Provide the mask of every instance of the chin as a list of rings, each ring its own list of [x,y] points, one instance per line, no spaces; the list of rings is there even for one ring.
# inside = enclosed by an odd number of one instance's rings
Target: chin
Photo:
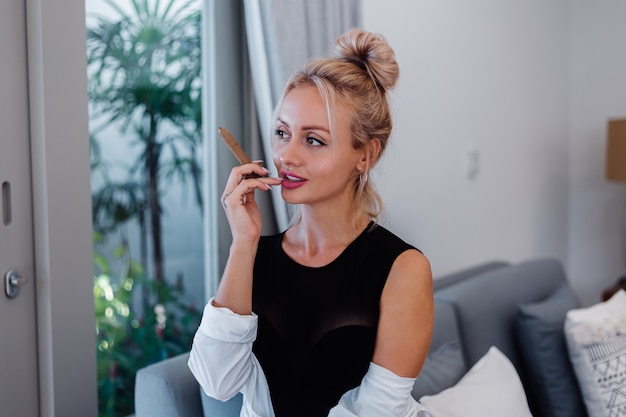
[[[296,190],[285,189],[281,189],[281,196],[284,201],[289,204],[295,205],[300,204],[306,204],[307,202],[306,195],[303,195]]]
[[[284,201],[289,204],[300,204],[300,200],[299,202],[298,199],[294,198],[293,193],[283,190],[281,192],[281,196]]]

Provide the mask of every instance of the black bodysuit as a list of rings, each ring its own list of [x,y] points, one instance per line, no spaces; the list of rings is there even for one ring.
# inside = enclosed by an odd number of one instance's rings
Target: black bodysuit
[[[381,294],[393,262],[402,252],[414,248],[381,226],[370,224],[333,262],[321,267],[307,267],[294,262],[282,249],[283,234],[261,237],[254,267],[253,300],[253,312],[259,316],[257,337],[252,349],[260,362],[267,379],[276,417],[326,417],[330,409],[335,406],[343,393],[359,385],[372,359],[379,316],[379,305]]]

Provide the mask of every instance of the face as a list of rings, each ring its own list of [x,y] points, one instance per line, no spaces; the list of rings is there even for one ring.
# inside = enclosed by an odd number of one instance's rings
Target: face
[[[308,86],[293,88],[285,97],[275,122],[274,145],[274,162],[280,175],[284,178],[282,184],[282,197],[290,204],[351,204],[354,194],[354,178],[365,169],[366,161],[364,152],[353,148],[351,142],[351,132],[349,126],[347,109],[339,104],[335,110],[335,131],[331,134],[326,107],[316,87]]]

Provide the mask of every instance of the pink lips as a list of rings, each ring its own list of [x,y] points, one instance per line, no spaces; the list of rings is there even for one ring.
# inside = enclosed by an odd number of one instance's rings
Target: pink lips
[[[283,179],[281,186],[285,189],[294,189],[299,187],[305,184],[306,180],[303,178],[291,172],[285,171],[281,171],[281,175]]]

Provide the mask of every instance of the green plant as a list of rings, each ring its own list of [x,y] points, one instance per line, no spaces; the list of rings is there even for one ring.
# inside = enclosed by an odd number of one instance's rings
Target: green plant
[[[173,284],[165,277],[161,218],[165,210],[162,203],[163,190],[177,178],[182,185],[190,184],[202,215],[201,174],[198,149],[201,144],[201,14],[199,0],[103,0],[118,17],[95,16],[87,28],[88,89],[89,93],[93,217],[95,243],[132,223],[139,226],[139,259],[131,259],[123,232],[121,244],[112,256],[95,255],[94,291],[97,343],[99,410],[101,417],[124,416],[133,412],[135,374],[139,368],[188,350],[200,320],[200,313],[185,300],[182,276]],[[110,175],[111,162],[106,159],[104,141],[111,138],[111,131],[106,136],[102,131],[112,126],[119,129],[120,136],[126,140],[125,152],[136,149],[136,158],[125,167],[121,180]],[[114,259],[122,262],[121,272],[112,277],[110,264]]]
[[[94,295],[97,341],[99,417],[114,417],[130,415],[134,410],[134,389],[136,372],[141,368],[150,364],[185,352],[190,349],[193,337],[200,321],[201,313],[193,305],[184,300],[182,278],[173,285],[165,281],[147,280],[140,265],[129,258],[127,248],[123,245],[116,250],[115,257],[121,260],[124,264],[122,276],[115,282],[111,278],[111,272],[107,258],[99,254],[94,255],[95,274],[94,281]],[[148,294],[149,303],[138,303],[145,307],[135,312],[133,300],[142,297]],[[137,294],[139,286],[144,286],[144,294]],[[97,233],[94,238],[100,239]]]
[[[155,280],[162,281],[165,276],[161,219],[164,210],[161,203],[161,192],[165,182],[177,177],[184,184],[190,180],[198,207],[202,207],[201,174],[198,149],[201,143],[201,14],[197,0],[128,0],[127,9],[112,0],[102,0],[118,14],[118,19],[96,17],[95,23],[87,28],[87,53],[89,80],[90,134],[92,149],[92,177],[98,172],[100,176],[96,182],[102,184],[93,194],[93,223],[96,230],[107,233],[128,220],[137,220],[141,231],[141,261],[145,269],[149,242],[151,259],[151,274]],[[123,181],[110,180],[107,171],[107,166],[100,152],[101,130],[117,123],[123,136],[129,140],[129,147],[140,147],[137,158],[128,169]]]

